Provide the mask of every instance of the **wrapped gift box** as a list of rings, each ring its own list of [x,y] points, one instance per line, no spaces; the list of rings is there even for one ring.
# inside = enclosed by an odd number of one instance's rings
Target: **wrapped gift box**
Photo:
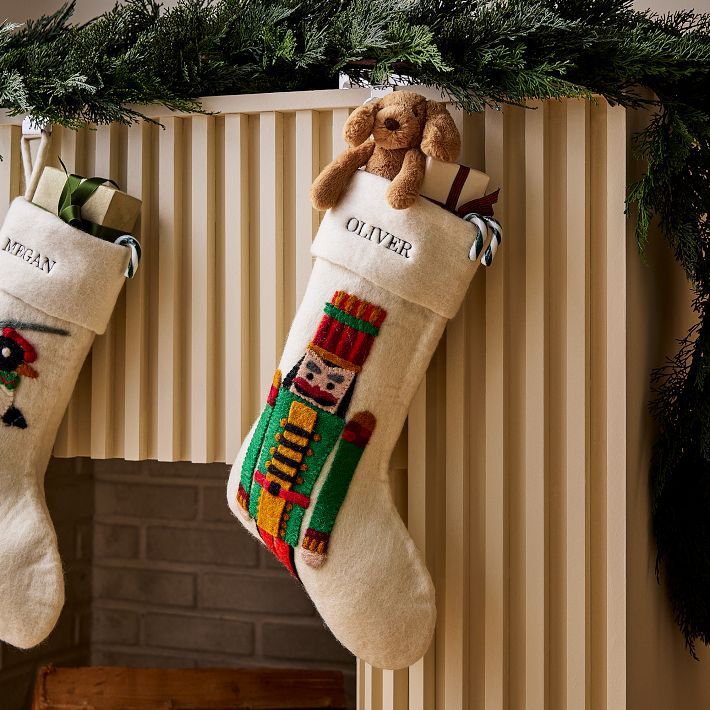
[[[428,157],[426,161],[425,175],[420,190],[420,194],[451,211],[462,215],[470,210],[465,209],[467,204],[484,196],[489,183],[489,177],[484,173],[462,165],[438,161]]]
[[[96,191],[86,202],[81,209],[81,216],[83,220],[114,229],[126,234],[132,234],[139,216],[141,205],[141,201],[115,188],[109,184],[98,186]],[[67,180],[67,174],[62,170],[51,167],[46,167],[41,176],[32,202],[56,215],[58,211],[59,200]]]

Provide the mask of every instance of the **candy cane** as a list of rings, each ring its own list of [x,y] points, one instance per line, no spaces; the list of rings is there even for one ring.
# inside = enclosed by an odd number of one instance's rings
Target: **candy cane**
[[[492,234],[490,243],[485,252],[480,262],[485,266],[490,266],[502,240],[502,232],[500,223],[495,219],[491,217],[484,217],[489,229]]]
[[[485,266],[490,266],[502,240],[502,232],[500,224],[497,220],[492,217],[485,216],[475,213],[468,213],[462,218],[475,226],[476,234],[468,256],[471,261],[478,259],[484,247],[484,244],[490,233],[490,241],[481,258],[481,264]]]

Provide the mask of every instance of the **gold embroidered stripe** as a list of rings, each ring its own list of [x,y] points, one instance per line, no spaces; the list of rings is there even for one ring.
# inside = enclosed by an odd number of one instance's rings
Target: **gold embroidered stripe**
[[[305,447],[308,443],[308,438],[296,435],[288,431],[284,431],[283,438],[287,441],[292,443],[300,447]]]
[[[288,476],[292,476],[296,474],[297,467],[287,465],[279,461],[272,457],[271,466],[281,471]]]

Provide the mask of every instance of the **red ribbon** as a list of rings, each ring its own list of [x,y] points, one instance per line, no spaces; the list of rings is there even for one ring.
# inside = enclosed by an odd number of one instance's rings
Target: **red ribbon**
[[[485,216],[494,216],[493,205],[497,203],[500,189],[481,197],[470,201],[459,206],[455,211],[462,217],[469,213],[476,213]]]

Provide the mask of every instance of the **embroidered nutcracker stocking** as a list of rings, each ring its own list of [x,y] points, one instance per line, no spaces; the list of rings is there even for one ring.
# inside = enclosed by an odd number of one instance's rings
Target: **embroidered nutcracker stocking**
[[[130,254],[128,249],[91,237],[20,197],[12,203],[0,232],[0,449],[2,453],[0,472],[0,640],[25,649],[42,641],[54,627],[64,601],[63,574],[55,534],[44,499],[44,475],[57,431],[78,374],[96,333],[104,332],[123,282]]]
[[[478,264],[469,253],[481,254],[475,227],[422,197],[408,210],[394,210],[385,199],[389,182],[366,172],[357,172],[337,206],[326,213],[313,245],[314,269],[302,303],[295,318],[263,412],[241,448],[228,483],[228,503],[247,528],[267,546],[293,575],[300,579],[327,625],[344,646],[376,667],[399,668],[413,663],[425,653],[432,636],[436,617],[434,589],[423,560],[396,511],[389,491],[388,464],[413,396],[447,322],[456,313]]]

